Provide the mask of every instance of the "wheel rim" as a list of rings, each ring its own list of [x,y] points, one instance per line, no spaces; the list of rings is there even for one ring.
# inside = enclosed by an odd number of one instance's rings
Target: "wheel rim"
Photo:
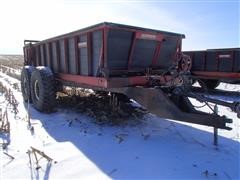
[[[34,84],[34,93],[37,100],[39,100],[39,91],[40,93],[39,88],[39,83],[37,79]]]

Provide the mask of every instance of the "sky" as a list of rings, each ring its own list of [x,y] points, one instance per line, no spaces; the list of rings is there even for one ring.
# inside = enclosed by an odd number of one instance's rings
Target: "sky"
[[[221,48],[240,47],[240,1],[238,0],[201,0],[182,0],[176,1],[150,0],[146,1],[134,0],[117,1],[111,0],[100,1],[60,0],[0,0],[0,54],[23,54],[22,49],[24,39],[39,40],[43,40],[54,36],[63,34],[105,21],[156,29],[185,34],[187,38],[183,40],[183,50],[197,50],[213,48]]]

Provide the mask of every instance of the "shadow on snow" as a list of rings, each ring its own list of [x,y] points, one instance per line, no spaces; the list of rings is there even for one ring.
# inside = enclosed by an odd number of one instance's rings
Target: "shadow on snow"
[[[70,142],[103,172],[111,178],[126,178],[130,179],[135,178],[200,178],[205,177],[234,179],[239,177],[239,149],[240,145],[239,142],[220,136],[219,137],[219,146],[216,148],[213,144],[213,134],[190,126],[167,120],[161,119],[149,114],[142,118],[140,123],[132,126],[131,124],[122,126],[120,125],[116,126],[100,125],[93,122],[92,119],[82,114],[77,113],[70,110],[62,109],[58,109],[58,113],[44,114],[38,112],[31,107],[32,121],[40,120],[43,126],[50,136],[59,142]]]

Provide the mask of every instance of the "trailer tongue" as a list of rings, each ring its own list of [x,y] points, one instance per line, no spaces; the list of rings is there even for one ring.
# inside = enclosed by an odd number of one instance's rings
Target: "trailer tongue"
[[[179,93],[175,94],[173,92],[169,94],[163,91],[162,89],[158,88],[131,87],[130,87],[124,88],[113,89],[110,91],[124,94],[133,99],[143,106],[147,109],[152,113],[157,115],[163,118],[186,122],[210,126],[217,128],[225,129],[227,130],[231,130],[231,128],[226,126],[226,123],[230,123],[233,121],[225,117],[221,117],[216,114],[209,114],[201,112],[196,110],[187,97],[187,95],[180,95]]]
[[[114,106],[118,105],[119,97],[124,95],[135,100],[147,109],[152,113],[164,118],[210,126],[214,127],[216,136],[218,128],[230,130],[225,123],[232,123],[231,119],[224,117],[220,117],[217,113],[216,109],[212,108],[213,113],[209,114],[202,112],[196,110],[188,97],[194,98],[209,105],[207,101],[216,104],[220,104],[229,107],[239,114],[239,104],[226,102],[205,96],[203,96],[192,87],[192,77],[190,71],[192,66],[192,62],[189,56],[182,54],[181,49],[181,43],[184,35],[180,34],[150,29],[111,23],[102,23],[84,29],[49,39],[42,41],[33,41],[29,40],[25,41],[24,52],[24,61],[25,65],[22,72],[22,92],[25,101],[32,102],[34,107],[38,110],[44,112],[49,112],[55,107],[55,101],[56,91],[62,91],[62,86],[67,85],[93,89],[93,90],[109,92],[112,95],[111,102]]]

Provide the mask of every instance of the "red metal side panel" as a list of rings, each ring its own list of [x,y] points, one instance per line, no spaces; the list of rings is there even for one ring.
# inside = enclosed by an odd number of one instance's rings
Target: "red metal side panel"
[[[98,87],[107,88],[108,84],[107,85],[107,80],[104,78],[95,77],[85,76],[76,75],[64,74],[59,74],[56,76],[62,80],[72,82],[85,85],[89,86]]]
[[[75,75],[65,74],[59,73],[58,75],[57,73],[57,78],[64,81],[76,83],[80,85],[88,86],[90,88],[118,88],[122,87],[139,86],[149,86],[149,76],[135,76],[124,78],[126,77],[117,77],[109,78],[97,77],[85,76]],[[153,76],[151,77],[157,79],[162,83],[164,83],[172,79],[172,76]]]
[[[163,57],[164,61],[169,60],[169,62],[176,59],[175,49],[178,53],[181,49],[181,40],[182,36],[178,35],[173,35],[170,33],[165,36],[165,34],[159,31],[159,32],[153,30],[145,31],[143,29],[126,26],[108,25],[104,24],[104,25],[81,31],[78,31],[54,38],[39,42],[35,45],[37,58],[33,61],[37,61],[36,65],[48,65],[54,69],[54,73],[59,73],[57,77],[61,80],[74,82],[91,86],[107,88],[112,87],[120,87],[142,85],[146,85],[148,82],[148,78],[142,75],[145,73],[147,68],[155,67],[158,68],[158,60]],[[108,77],[108,73],[114,69],[119,70],[124,69],[129,77],[123,78],[121,72],[115,76],[111,74]],[[99,76],[98,75],[99,70],[105,70],[107,78],[93,77],[93,75]],[[163,44],[166,37],[172,38],[176,42],[166,41],[173,44],[171,46]],[[164,55],[160,52],[165,45],[164,51],[171,50],[168,54]],[[113,34],[112,32],[113,28],[117,33]],[[76,73],[74,65],[70,67],[74,63],[76,64]],[[110,47],[113,47],[111,51],[108,51]],[[124,49],[124,51],[118,51],[118,49]],[[73,73],[78,75],[71,75],[70,72]],[[48,61],[53,59],[53,63]],[[119,41],[124,42],[120,45]],[[117,54],[116,57],[111,54]],[[122,58],[121,54],[126,56]],[[170,59],[172,55],[174,56],[170,61]],[[123,33],[120,31],[128,31]],[[124,39],[128,41],[120,41]],[[72,43],[68,43],[70,39]],[[70,45],[72,49],[69,51]],[[26,54],[27,58],[30,54]],[[122,61],[123,58],[126,61]],[[41,51],[41,46],[43,50]],[[177,39],[178,43],[176,44]]]
[[[198,76],[202,78],[206,78],[206,79],[208,78],[217,79],[221,78],[226,79],[240,79],[240,73],[223,72],[210,72],[204,71],[206,72],[202,71],[192,71],[192,74]]]
[[[63,74],[58,74],[57,77],[61,79],[60,80],[81,84],[92,87],[107,88],[113,88],[131,86],[142,85],[146,85],[148,82],[148,77],[144,76],[138,76],[126,78],[110,78],[108,79],[100,77],[81,76],[77,75]]]

